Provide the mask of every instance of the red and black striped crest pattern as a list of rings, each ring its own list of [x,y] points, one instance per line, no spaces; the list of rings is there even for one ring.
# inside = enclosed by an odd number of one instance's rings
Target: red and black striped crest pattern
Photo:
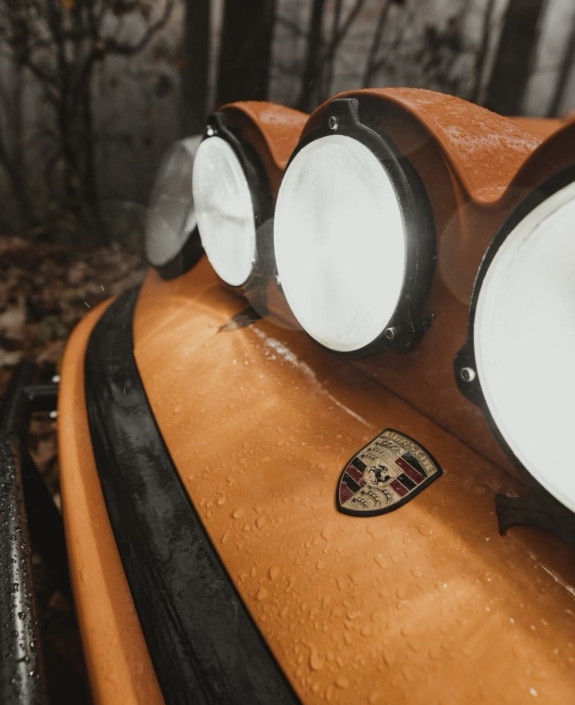
[[[336,494],[337,509],[344,513],[356,516],[372,516],[392,511],[408,501],[442,474],[442,470],[430,454],[409,437],[392,429],[386,429],[360,450],[347,464],[340,477]]]

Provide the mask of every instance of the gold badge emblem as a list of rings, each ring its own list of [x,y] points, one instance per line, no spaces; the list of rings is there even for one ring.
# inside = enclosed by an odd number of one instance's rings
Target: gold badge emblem
[[[372,516],[385,513],[396,509],[407,502],[442,474],[442,470],[430,454],[409,437],[392,429],[386,429],[360,450],[347,464],[341,475],[336,495],[337,510],[355,516]]]

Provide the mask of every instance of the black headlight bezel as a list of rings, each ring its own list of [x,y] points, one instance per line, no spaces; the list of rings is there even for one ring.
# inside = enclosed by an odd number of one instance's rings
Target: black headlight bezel
[[[571,537],[565,539],[575,545],[575,514],[550,493],[529,471],[512,450],[496,423],[485,398],[477,366],[475,351],[475,318],[481,289],[488,271],[499,250],[508,237],[515,229],[532,211],[557,192],[575,182],[575,163],[560,170],[534,188],[519,204],[501,225],[485,251],[476,275],[470,300],[466,340],[454,357],[453,368],[456,385],[460,393],[479,408],[496,440],[520,475],[535,492],[543,498],[548,512],[554,513],[562,526],[568,525],[568,530],[557,531],[564,539],[567,534]],[[530,381],[525,380],[527,394]]]
[[[274,205],[270,182],[263,162],[253,146],[241,138],[241,131],[228,118],[224,111],[216,111],[207,118],[206,128],[202,142],[214,137],[222,138],[232,149],[245,175],[249,189],[252,203],[256,236],[256,250],[252,270],[244,282],[239,285],[231,285],[216,274],[221,282],[229,289],[246,296],[255,291],[261,299],[265,294],[265,287],[262,282],[271,275],[275,274],[275,262],[269,234],[273,217]]]
[[[372,342],[360,349],[348,352],[336,351],[315,341],[320,347],[339,357],[355,359],[369,357],[386,348],[401,353],[412,351],[420,341],[433,318],[433,314],[424,317],[423,310],[428,299],[435,272],[436,252],[436,238],[434,217],[430,202],[421,178],[411,163],[379,128],[380,116],[376,106],[369,101],[362,103],[358,98],[337,98],[326,104],[320,123],[306,134],[293,151],[284,173],[288,172],[292,162],[303,149],[316,140],[336,134],[353,138],[369,149],[382,165],[391,181],[398,199],[404,225],[406,244],[405,268],[402,289],[396,309],[384,329]]]

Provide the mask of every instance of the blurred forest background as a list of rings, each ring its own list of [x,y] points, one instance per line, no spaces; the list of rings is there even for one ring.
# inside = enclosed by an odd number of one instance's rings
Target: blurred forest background
[[[206,115],[222,103],[238,99],[273,100],[308,112],[337,91],[369,86],[419,86],[455,94],[503,114],[560,115],[575,108],[575,0],[0,0],[0,399],[12,368],[26,356],[38,361],[47,380],[58,372],[66,338],[78,320],[99,302],[140,281],[146,270],[138,254],[151,187],[165,149],[176,140],[202,131]],[[58,591],[35,553],[34,573],[52,703],[89,704],[73,610]],[[30,451],[58,505],[59,491],[54,418],[34,418],[29,439]]]
[[[201,131],[207,113],[223,102],[239,99],[269,99],[308,111],[338,90],[369,86],[421,86],[455,94],[505,114],[558,115],[575,106],[575,2],[571,0],[0,0],[0,234],[17,234],[76,247],[104,245],[138,231],[157,168],[166,147],[176,139]]]

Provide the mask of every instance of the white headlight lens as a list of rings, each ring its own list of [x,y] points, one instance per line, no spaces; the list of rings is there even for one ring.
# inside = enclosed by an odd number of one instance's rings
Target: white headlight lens
[[[203,141],[199,146],[194,165],[193,180],[193,193],[200,236],[208,258],[216,272],[224,281],[233,286],[240,286],[245,282],[251,273],[256,254],[256,235],[253,205],[249,187],[245,173],[232,147],[220,137],[214,136]]]
[[[513,452],[524,466],[546,489],[571,510],[575,512],[575,466],[565,449],[565,443],[570,443],[573,436],[575,385],[575,182],[552,195],[528,214],[505,239],[490,265],[480,289],[474,322],[474,345],[478,375],[486,402],[496,425]]]
[[[145,247],[148,260],[154,266],[161,267],[174,258],[181,250],[189,235],[197,227],[192,192],[192,174],[195,153],[201,141],[202,136],[196,136],[178,142],[172,146],[164,159],[156,177],[146,223]]]
[[[357,140],[343,135],[329,135],[313,141],[298,153],[284,175],[276,207],[274,227],[275,252],[280,281],[290,307],[303,328],[318,342],[335,351],[347,352],[360,350],[381,335],[396,309],[403,285],[406,256],[405,232],[401,209],[392,183],[381,163],[371,151]]]

